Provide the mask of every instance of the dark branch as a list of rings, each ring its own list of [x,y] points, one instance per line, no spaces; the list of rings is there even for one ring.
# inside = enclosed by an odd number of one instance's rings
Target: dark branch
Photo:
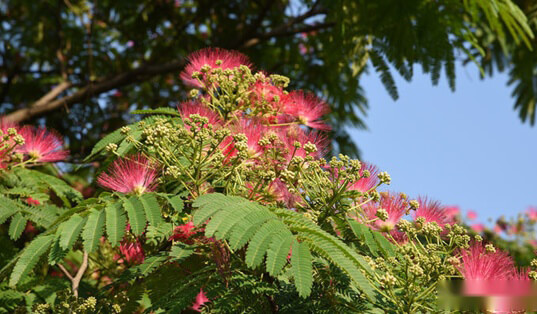
[[[104,79],[81,88],[72,94],[50,102],[37,106],[33,106],[26,108],[20,109],[6,116],[7,119],[17,122],[21,122],[30,118],[39,116],[63,106],[69,106],[89,98],[117,88],[137,82],[146,80],[154,76],[177,71],[181,69],[184,65],[184,60],[183,59],[159,65],[145,65],[133,70],[122,73],[110,78]]]
[[[255,45],[263,41],[271,38],[291,36],[299,33],[308,32],[314,31],[322,29],[329,28],[336,24],[331,22],[329,23],[322,23],[313,25],[309,25],[304,27],[291,30],[287,30],[273,31],[259,36],[251,39],[244,43],[243,48],[247,48]]]

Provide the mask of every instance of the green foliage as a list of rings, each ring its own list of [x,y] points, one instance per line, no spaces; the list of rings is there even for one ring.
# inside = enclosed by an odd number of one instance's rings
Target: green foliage
[[[125,280],[134,278],[139,277],[145,277],[150,274],[156,270],[168,260],[168,256],[159,255],[153,256],[146,258],[142,264],[133,267],[124,272],[120,278],[120,280]]]
[[[86,223],[84,229],[82,233],[82,237],[84,241],[84,249],[89,253],[90,253],[97,249],[101,236],[103,235],[105,222],[105,211],[101,210],[91,209]]]
[[[145,214],[150,225],[155,226],[159,226],[163,222],[160,207],[156,198],[153,194],[143,194],[139,199],[145,211]],[[179,197],[175,196],[171,198],[165,197],[172,207],[178,212],[180,212],[182,208],[182,201]]]
[[[13,217],[12,219],[18,219],[16,223],[22,223],[21,219],[33,221],[38,225],[47,228],[53,224],[60,214],[61,209],[52,205],[46,205],[38,207],[34,207],[28,206],[19,201],[13,200],[0,195],[0,223],[5,222],[8,218]],[[14,217],[19,217],[19,219]]]
[[[145,231],[147,222],[144,216],[148,213],[150,226],[158,229],[163,223],[160,210],[160,205],[155,194],[147,193],[139,196],[134,195],[127,198],[122,197],[117,199],[106,196],[101,201],[89,200],[80,204],[55,220],[45,234],[33,240],[20,256],[16,257],[12,260],[15,264],[9,284],[14,285],[33,268],[39,258],[50,248],[48,261],[52,266],[62,260],[73,248],[76,242],[82,237],[84,250],[88,252],[94,252],[99,246],[99,241],[105,229],[109,243],[116,247],[126,234],[126,226],[128,221],[134,235],[140,235]],[[1,212],[6,219],[13,215],[9,230],[9,234],[12,239],[18,238],[26,225],[26,217],[6,205],[0,207]],[[176,251],[175,259],[180,259],[188,256],[187,251],[183,252]],[[35,255],[28,254],[28,250],[34,250],[36,241],[40,244],[40,248]],[[167,201],[173,199],[173,203],[177,206],[179,202],[176,198],[162,197]],[[18,207],[17,202],[9,200],[5,204],[11,204]]]
[[[14,267],[9,280],[9,285],[14,286],[18,283],[21,277],[29,273],[32,268],[36,265],[40,258],[50,247],[54,238],[54,235],[43,235],[45,236],[40,236],[35,239],[23,250]]]
[[[354,282],[369,298],[373,298],[373,289],[368,281],[362,274],[362,269],[371,274],[371,270],[362,257],[338,239],[324,231],[311,221],[297,213],[287,210],[270,209],[236,196],[227,196],[220,194],[209,194],[198,197],[192,205],[199,208],[194,214],[194,224],[200,224],[210,219],[205,229],[205,235],[209,237],[214,235],[216,239],[223,239],[228,240],[232,249],[236,250],[248,244],[245,260],[247,265],[252,268],[258,267],[266,254],[270,254],[270,258],[267,257],[266,270],[274,276],[280,273],[280,267],[282,259],[286,259],[290,248],[286,250],[282,245],[292,240],[293,247],[297,246],[297,256],[293,260],[294,250],[291,259],[291,265],[296,287],[302,297],[308,296],[311,289],[312,277],[311,273],[312,263],[310,255],[312,250],[327,259],[347,273]],[[255,230],[246,226],[255,226]]]
[[[23,186],[36,186],[51,190],[62,200],[64,205],[71,208],[71,202],[78,202],[82,200],[82,196],[81,193],[69,185],[64,181],[56,177],[39,171],[23,168],[17,168],[13,171],[19,178],[21,180],[20,184]]]
[[[180,262],[182,260],[190,256],[194,253],[195,247],[195,246],[186,245],[182,243],[178,243],[171,248],[169,255],[171,257],[170,261]]]
[[[105,210],[106,216],[106,230],[109,242],[114,246],[118,245],[122,238],[125,233],[126,223],[126,218],[124,213],[122,209],[122,203],[112,203],[107,206]]]
[[[27,221],[25,217],[19,212],[12,217],[11,222],[9,228],[9,235],[12,240],[17,240],[21,235],[23,231],[26,226]]]
[[[70,249],[78,238],[86,221],[85,219],[77,214],[75,214],[67,221],[63,223],[59,229],[60,233],[60,246],[64,249]]]
[[[291,257],[292,271],[295,282],[299,295],[303,297],[310,295],[313,282],[312,265],[312,259],[310,251],[307,243],[294,242],[292,247],[293,251]]]
[[[387,257],[394,256],[395,254],[395,246],[390,242],[379,232],[373,230],[367,226],[359,223],[353,220],[347,220],[352,230],[359,240],[363,242],[369,249],[374,256],[378,256],[380,254]]]
[[[96,143],[91,152],[84,160],[87,162],[92,160],[106,152],[105,148],[110,144],[114,144],[117,145],[117,149],[116,154],[121,157],[129,154],[135,146],[135,143],[141,139],[143,126],[154,124],[157,119],[162,118],[169,118],[169,116],[164,116],[160,114],[145,118],[133,124],[129,125],[130,131],[129,135],[120,128],[102,138],[99,142]],[[159,110],[170,114],[166,108],[160,108]],[[177,119],[173,120],[177,122]]]
[[[123,206],[128,215],[131,231],[137,236],[141,235],[145,229],[147,222],[145,215],[144,207],[140,201],[137,196],[132,196],[129,198],[123,200]]]

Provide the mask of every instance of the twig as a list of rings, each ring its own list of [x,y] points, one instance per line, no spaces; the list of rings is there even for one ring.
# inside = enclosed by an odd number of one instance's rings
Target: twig
[[[332,22],[327,23],[323,23],[312,25],[308,25],[304,27],[296,29],[290,30],[280,30],[267,33],[251,39],[244,43],[243,48],[248,48],[257,44],[264,40],[271,38],[289,36],[300,33],[313,31],[325,28],[330,28],[336,24]]]
[[[88,266],[88,253],[84,250],[83,260],[81,265],[75,276],[72,281],[72,287],[73,293],[76,298],[78,298],[78,288],[81,280]]]
[[[75,276],[73,277],[69,272],[62,264],[57,264],[60,269],[67,277],[71,282],[72,286],[72,291],[75,298],[78,298],[78,290],[80,282],[88,266],[88,253],[84,251],[83,255],[83,259],[81,264]]]
[[[72,281],[73,279],[73,277],[69,272],[62,264],[58,264],[58,266],[63,273]]]

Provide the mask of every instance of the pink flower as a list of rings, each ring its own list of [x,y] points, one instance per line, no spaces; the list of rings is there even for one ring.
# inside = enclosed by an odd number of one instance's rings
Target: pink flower
[[[485,226],[483,224],[479,223],[475,224],[470,225],[470,228],[474,231],[478,233],[480,233],[484,231],[485,230]]]
[[[496,234],[500,235],[503,230],[498,224],[496,224],[493,229],[493,230]]]
[[[526,210],[526,214],[529,220],[533,222],[537,222],[537,207],[529,207],[527,211]]]
[[[264,149],[258,142],[269,130],[267,127],[254,120],[241,119],[239,123],[231,128],[234,134],[244,134],[247,138],[247,149],[249,156],[254,158],[259,156],[263,153]],[[237,151],[235,147],[235,144],[231,137],[227,137],[229,138],[223,142],[221,146],[223,147],[223,154],[227,156],[227,159],[236,155]]]
[[[120,250],[121,254],[125,257],[126,262],[132,264],[140,264],[144,262],[145,256],[143,249],[139,241],[131,242],[126,242],[122,241],[120,246]]]
[[[203,87],[203,84],[198,81],[199,80],[191,77],[194,72],[200,72],[203,65],[208,65],[212,68],[232,69],[241,65],[252,66],[247,56],[240,53],[240,52],[218,48],[205,48],[194,52],[188,56],[188,64],[180,75],[180,77],[186,85],[197,87]],[[217,64],[217,61],[221,61],[221,64]]]
[[[484,245],[480,243],[472,243],[469,249],[460,252],[461,258],[461,263],[456,266],[463,276],[465,280],[473,280],[510,279],[514,274],[514,263],[508,253],[496,249],[496,252],[487,252]]]
[[[316,131],[304,132],[300,127],[296,126],[295,127],[291,127],[286,130],[280,130],[280,138],[285,139],[285,143],[287,147],[288,153],[286,157],[288,162],[295,156],[304,158],[308,155],[303,146],[308,143],[314,144],[317,148],[316,152],[309,154],[315,158],[321,158],[327,154],[329,142],[328,137]],[[302,146],[299,148],[295,148],[294,143],[299,142]]]
[[[193,222],[188,222],[188,223],[176,227],[175,226],[173,235],[171,236],[169,240],[172,241],[179,241],[183,242],[187,241],[190,237],[197,233],[198,232],[193,229],[195,228]]]
[[[399,244],[406,244],[408,241],[408,237],[406,233],[394,229],[389,232],[389,233],[395,242]]]
[[[192,310],[196,311],[201,312],[201,307],[206,303],[210,301],[207,297],[202,289],[200,289],[200,291],[196,297],[195,301],[192,306]]]
[[[365,170],[369,171],[370,175],[366,178],[363,177],[349,186],[349,190],[354,190],[362,192],[366,192],[375,187],[379,182],[379,180],[377,176],[379,172],[378,168],[374,165],[366,162],[361,162],[361,168],[359,171],[360,176],[363,176]]]
[[[103,173],[98,178],[97,183],[103,187],[122,193],[129,193],[134,192],[140,194],[146,192],[154,191],[158,185],[155,181],[157,174],[156,165],[149,161],[147,158],[140,154],[136,154],[124,159],[119,159],[115,160],[109,169],[111,174]]]
[[[29,198],[25,198],[27,199],[25,200],[28,205],[39,205],[42,204],[38,201],[40,200],[36,200],[31,197],[27,197]]]
[[[8,129],[13,128],[17,130],[19,130],[19,126],[16,123],[9,120],[5,117],[0,117],[0,129],[4,134],[4,135],[8,133]]]
[[[460,208],[457,206],[446,206],[445,205],[444,210],[445,213],[449,220],[456,221],[458,216],[460,213]]]
[[[418,197],[419,208],[414,212],[413,218],[415,219],[419,217],[423,217],[426,222],[435,222],[441,227],[448,223],[452,223],[454,221],[446,215],[445,209],[439,202],[435,201],[431,201],[426,198]]]
[[[209,123],[213,125],[213,126],[220,125],[221,121],[219,115],[201,103],[196,101],[190,101],[184,102],[178,107],[179,114],[180,112],[182,120],[189,118],[191,114],[197,114],[208,119]],[[190,129],[190,126],[186,125],[184,126],[188,129]]]
[[[269,82],[259,81],[254,84],[250,90],[250,101],[255,105],[268,104],[272,109],[276,110],[280,109],[280,101],[283,99],[284,95],[282,88],[275,86]]]
[[[306,93],[302,91],[293,91],[284,97],[283,102],[283,111],[296,119],[299,123],[315,129],[326,130],[331,130],[330,126],[320,119],[330,111],[329,107],[325,102],[318,98],[312,93]]]
[[[474,211],[471,210],[467,212],[467,217],[469,220],[473,220],[477,218],[477,213]]]
[[[34,161],[41,162],[54,162],[63,160],[68,156],[69,152],[63,149],[63,142],[58,134],[44,128],[36,128],[32,126],[25,126],[20,130],[20,134],[24,137],[25,144],[15,149],[17,152],[25,154],[34,159]]]
[[[276,179],[269,184],[268,191],[271,194],[275,197],[276,201],[284,203],[287,208],[295,208],[298,204],[302,204],[303,202],[302,198],[298,195],[290,192],[289,191],[284,183],[280,179]]]
[[[394,229],[396,225],[404,214],[407,206],[406,200],[402,198],[400,194],[395,195],[387,193],[382,193],[381,198],[378,204],[370,202],[363,206],[363,209],[366,216],[365,218],[369,220],[377,219],[369,224],[373,229],[381,231],[390,231]],[[388,213],[388,218],[385,222],[381,220],[376,217],[377,211],[382,208]]]

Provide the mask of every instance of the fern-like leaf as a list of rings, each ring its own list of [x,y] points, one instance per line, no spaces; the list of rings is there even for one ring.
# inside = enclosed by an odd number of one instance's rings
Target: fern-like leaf
[[[105,148],[108,144],[113,143],[115,144],[120,142],[126,137],[125,135],[121,133],[121,129],[118,129],[113,132],[107,135],[98,142],[95,145],[90,153],[84,160],[86,162],[93,159],[95,157]]]
[[[157,200],[153,194],[144,194],[139,198],[145,211],[145,214],[150,225],[157,227],[163,222],[162,216],[159,204]]]
[[[267,252],[266,267],[267,270],[271,276],[277,276],[281,271],[287,261],[288,254],[290,253],[291,245],[294,239],[292,233],[287,230],[281,234],[276,235],[275,239],[271,243]]]
[[[39,236],[31,242],[23,251],[16,263],[11,274],[9,281],[9,286],[15,286],[19,282],[21,278],[25,275],[36,265],[40,258],[49,248],[55,235]]]
[[[194,201],[193,206],[200,208],[193,212],[194,222],[198,224],[209,220],[206,229],[206,236],[215,235],[219,238],[230,241],[232,249],[237,250],[248,244],[245,257],[246,264],[252,268],[259,266],[267,253],[266,269],[269,273],[276,274],[280,272],[285,263],[289,249],[289,243],[295,243],[299,248],[299,252],[308,251],[294,259],[303,263],[308,260],[310,265],[299,265],[292,272],[301,276],[298,280],[300,296],[306,296],[311,290],[311,286],[308,282],[313,280],[310,271],[304,271],[312,268],[310,249],[346,273],[353,282],[354,286],[359,288],[370,299],[374,299],[374,292],[371,284],[362,272],[373,276],[373,271],[363,257],[339,239],[323,230],[316,224],[299,213],[284,209],[270,209],[240,197],[228,196],[221,194],[209,194],[200,196]],[[310,278],[303,278],[305,273],[310,273]]]
[[[281,232],[285,232],[286,228],[282,222],[278,220],[270,220],[263,225],[256,233],[252,238],[248,245],[245,258],[246,264],[250,267],[256,267],[262,263],[263,258],[269,247],[269,246],[274,238],[274,235]]]
[[[274,219],[274,215],[269,212],[260,210],[258,211],[253,211],[249,213],[241,219],[233,229],[230,235],[229,242],[231,248],[235,250],[245,245],[251,238],[263,223],[270,219]]]
[[[106,231],[108,235],[108,239],[112,246],[116,246],[122,239],[125,233],[126,223],[126,218],[122,209],[122,202],[112,203],[107,206],[105,210],[106,218]]]
[[[217,193],[212,194],[208,194],[198,198],[194,202],[194,206],[200,208],[194,217],[194,224],[198,225],[204,222],[209,219],[212,215],[220,209],[224,207],[236,206],[242,203],[248,202],[248,200],[240,197],[231,196],[227,196]]]
[[[168,202],[172,207],[175,211],[179,212],[183,212],[182,211],[184,207],[184,203],[181,197],[180,196],[176,196],[170,197],[166,196],[166,198]]]
[[[394,245],[387,240],[383,235],[376,231],[372,230],[368,227],[353,220],[348,220],[349,225],[351,229],[360,240],[368,247],[372,254],[377,255],[380,253],[384,254],[386,256],[392,256],[395,254],[395,250]]]
[[[60,235],[60,243],[59,243],[62,248],[67,250],[71,248],[78,238],[83,227],[85,223],[85,218],[84,218],[77,214],[74,214],[70,219],[63,223],[61,228]]]
[[[141,235],[145,229],[147,222],[145,215],[144,207],[140,201],[136,196],[131,196],[131,197],[123,201],[123,205],[128,215],[130,227],[133,233],[137,236]]]
[[[137,277],[144,277],[155,271],[159,267],[165,262],[167,261],[168,257],[163,255],[157,255],[146,258],[142,264],[135,266],[131,268],[121,275],[120,280],[128,280]]]
[[[85,251],[89,253],[94,251],[98,247],[100,238],[103,234],[104,230],[105,218],[105,214],[104,210],[100,210],[92,209],[88,217],[87,222],[84,227],[82,234],[83,242]]]
[[[9,233],[9,237],[13,240],[17,240],[22,234],[25,228],[27,223],[27,219],[20,213],[17,213],[12,217],[8,232]]]
[[[60,226],[55,236],[50,249],[48,257],[48,262],[50,265],[54,265],[64,259],[67,254],[69,253],[70,249],[63,249],[60,244],[61,236],[61,231],[60,231],[63,226]]]
[[[51,189],[63,202],[66,207],[71,207],[71,201],[78,202],[82,200],[82,196],[80,192],[72,187],[62,180],[55,176],[49,175],[36,170],[26,169],[21,168],[17,170],[17,174],[22,178],[26,180],[33,180],[36,184],[45,186]]]
[[[2,196],[0,194],[0,224],[4,223],[7,219],[13,215],[18,212],[18,207],[16,203],[10,199]]]
[[[171,249],[169,255],[171,257],[171,261],[175,261],[178,262],[188,257],[194,253],[195,249],[195,247],[182,243],[178,243],[171,247]]]
[[[310,294],[313,283],[312,266],[312,259],[310,251],[307,243],[302,243],[295,241],[292,246],[291,265],[292,263],[292,272],[297,290],[300,296],[304,298]]]

